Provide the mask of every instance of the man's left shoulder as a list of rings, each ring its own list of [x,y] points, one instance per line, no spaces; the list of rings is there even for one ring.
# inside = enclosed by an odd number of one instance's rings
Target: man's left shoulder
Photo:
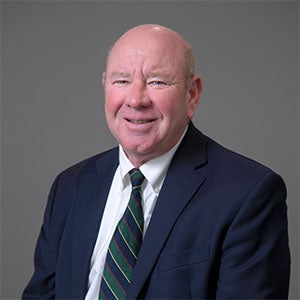
[[[236,189],[246,189],[250,186],[255,186],[261,182],[265,182],[270,186],[280,186],[282,190],[286,189],[284,180],[278,173],[268,166],[253,159],[229,149],[223,146],[211,139],[207,137],[207,157],[208,162],[207,175],[220,181],[225,185],[235,186]]]

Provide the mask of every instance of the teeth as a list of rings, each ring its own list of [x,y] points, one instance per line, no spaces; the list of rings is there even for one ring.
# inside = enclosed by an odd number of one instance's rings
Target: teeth
[[[129,121],[136,124],[142,124],[147,123],[152,121],[150,120],[133,120],[129,119],[128,121]]]

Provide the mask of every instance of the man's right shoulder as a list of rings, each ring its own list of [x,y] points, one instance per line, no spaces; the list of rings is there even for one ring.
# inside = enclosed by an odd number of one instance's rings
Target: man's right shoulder
[[[116,168],[118,164],[118,146],[113,148],[105,151],[85,159],[71,166],[64,170],[57,176],[60,180],[64,179],[68,181],[76,181],[80,178],[85,175],[90,175],[95,174],[101,170],[106,169]]]

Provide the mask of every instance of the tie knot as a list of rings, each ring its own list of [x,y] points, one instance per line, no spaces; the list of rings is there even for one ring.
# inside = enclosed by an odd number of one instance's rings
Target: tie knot
[[[130,179],[131,179],[132,189],[140,189],[143,182],[145,178],[141,171],[138,169],[136,168],[129,171]]]

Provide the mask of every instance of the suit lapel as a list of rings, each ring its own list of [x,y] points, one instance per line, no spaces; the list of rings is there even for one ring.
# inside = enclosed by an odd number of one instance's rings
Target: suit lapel
[[[135,268],[131,284],[129,288],[127,298],[132,299],[137,298],[154,266],[172,229],[180,214],[185,208],[191,200],[193,196],[203,183],[206,178],[201,174],[201,170],[199,167],[206,163],[206,154],[204,137],[191,124],[191,127],[174,157],[170,166],[149,225],[148,229],[143,242]]]
[[[110,187],[118,162],[117,155],[112,159],[106,156],[102,159],[98,165],[102,167],[95,172],[82,176],[79,186],[76,202],[74,209],[72,248],[72,270],[73,294],[75,298],[84,298],[87,291],[87,285],[90,267],[90,262],[96,240],[106,201]]]

